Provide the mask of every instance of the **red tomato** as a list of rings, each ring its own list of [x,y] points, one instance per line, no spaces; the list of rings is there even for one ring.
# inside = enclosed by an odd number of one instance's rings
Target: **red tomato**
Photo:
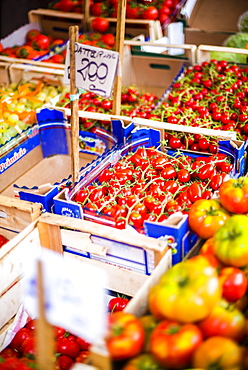
[[[243,214],[248,212],[248,177],[241,177],[237,179],[230,179],[221,185],[219,194],[221,203],[228,211],[236,214],[239,213]]]
[[[27,328],[22,328],[16,333],[13,339],[10,344],[10,347],[18,351],[20,350],[25,339],[30,338],[32,338],[33,334],[32,330],[31,330]]]
[[[113,360],[120,360],[127,359],[134,356],[139,354],[142,350],[145,342],[145,333],[143,328],[137,317],[131,314],[127,313],[123,311],[119,311],[108,315],[108,333],[105,340],[110,355]]]
[[[240,341],[244,337],[245,331],[245,324],[246,320],[244,314],[236,308],[231,304],[226,301],[223,299],[217,303],[208,317],[197,323],[205,338],[214,336],[219,335],[232,339],[236,341]]]
[[[57,358],[56,363],[59,367],[60,370],[68,370],[72,367],[73,363],[72,357],[71,359],[70,357],[65,355],[62,355]]]
[[[115,44],[115,36],[112,34],[109,33],[102,36],[102,41],[106,43],[106,44],[110,46],[114,46]]]
[[[46,35],[40,34],[39,35],[35,37],[32,41],[32,47],[37,50],[47,50],[49,48],[50,44],[50,39]]]
[[[158,19],[159,13],[156,7],[154,6],[148,6],[142,13],[141,15],[142,19],[153,20],[154,20]]]
[[[85,363],[88,358],[89,358],[90,352],[91,351],[86,350],[82,350],[76,358],[75,361],[77,363]]]
[[[28,41],[32,40],[36,37],[41,33],[39,30],[35,29],[32,29],[28,31],[26,35],[26,40]]]
[[[106,33],[109,28],[109,22],[106,18],[98,17],[96,18],[94,18],[91,22],[91,28],[95,31],[102,33]]]
[[[77,357],[81,349],[79,343],[75,340],[70,340],[69,338],[63,337],[61,338],[59,338],[57,342],[57,352],[70,357],[73,359]]]
[[[178,369],[184,368],[185,366],[189,365],[191,358],[196,348],[199,346],[203,339],[202,334],[200,330],[196,325],[192,324],[180,324],[179,322],[171,320],[163,320],[156,326],[151,335],[150,340],[150,351],[158,362],[164,366],[165,368]]]
[[[76,340],[79,344],[82,351],[88,351],[91,345],[91,344],[82,338],[80,337],[76,337]]]
[[[108,311],[112,313],[114,312],[121,311],[125,308],[129,301],[127,298],[120,297],[116,297],[111,299],[110,300],[108,304]]]
[[[23,342],[20,351],[23,355],[31,355],[29,354],[35,355],[36,353],[36,348],[35,337],[29,337],[31,338],[26,338]]]
[[[0,235],[0,247],[1,247],[9,241],[7,238],[2,235]]]
[[[219,276],[222,283],[223,291],[223,297],[229,302],[234,302],[241,298],[246,293],[247,285],[247,280],[246,276],[244,272],[238,268],[234,267],[223,267],[220,272]]]

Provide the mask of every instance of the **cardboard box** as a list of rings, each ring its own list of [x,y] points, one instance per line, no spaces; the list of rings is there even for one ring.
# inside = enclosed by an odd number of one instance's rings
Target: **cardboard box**
[[[30,155],[37,158],[33,160],[33,165],[27,168],[23,167],[24,164],[20,158],[13,168],[18,164],[19,173],[19,177],[11,178],[12,172],[8,175],[8,183],[5,176],[2,182],[3,187],[2,194],[13,197],[15,193],[21,199],[40,203],[43,207],[43,211],[51,211],[53,197],[57,194],[62,186],[69,186],[71,183],[71,152],[70,129],[64,122],[63,116],[61,112],[56,112],[57,116],[56,120],[52,122],[47,122],[43,125],[40,123],[41,128],[38,136],[40,140],[38,148],[41,150],[37,153],[30,151]],[[87,166],[98,157],[94,151],[87,153],[83,151],[79,155],[80,173],[82,174],[90,169]],[[23,150],[21,146],[17,146],[19,151]],[[59,121],[58,114],[61,120]],[[25,155],[23,159],[25,160]]]
[[[237,2],[230,0],[188,0],[181,11],[182,16],[186,19],[185,36],[185,43],[192,43],[196,45],[204,44],[209,45],[223,45],[224,40],[232,34],[238,32],[238,17],[247,10],[247,0],[240,0]]]

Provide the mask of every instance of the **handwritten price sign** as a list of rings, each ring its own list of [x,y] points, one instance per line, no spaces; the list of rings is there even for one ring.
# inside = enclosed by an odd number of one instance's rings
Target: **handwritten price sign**
[[[59,254],[43,247],[42,255],[35,259],[31,260],[24,279],[24,305],[33,318],[38,316],[37,295],[37,258],[41,260],[42,264],[45,308],[46,319],[53,325],[61,326],[72,333],[81,337],[92,343],[100,338],[103,338],[106,328],[106,301],[105,297],[106,275],[105,271],[94,266],[89,265],[85,262],[81,262],[70,256],[65,259]]]
[[[84,89],[88,91],[93,92],[104,97],[109,97],[111,96],[114,80],[118,70],[119,62],[119,52],[112,51],[79,43],[75,43],[75,54],[76,76],[76,87]],[[68,42],[66,56],[64,80],[64,84],[70,84],[70,71],[69,44]]]

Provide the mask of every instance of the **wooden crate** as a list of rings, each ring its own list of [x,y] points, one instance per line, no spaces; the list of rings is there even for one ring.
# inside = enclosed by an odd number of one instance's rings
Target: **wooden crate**
[[[28,252],[27,240],[17,248],[17,246],[22,240],[27,233],[30,223],[34,222],[41,214],[41,205],[16,199],[9,198],[5,196],[0,195],[0,234],[10,240],[0,248],[0,269],[1,273],[0,286],[0,329],[15,315],[19,307],[22,300],[20,289],[20,283],[22,276],[23,261]],[[0,345],[1,345],[2,334],[0,330]]]
[[[68,38],[68,30],[70,26],[77,25],[82,28],[83,23],[84,15],[79,13],[67,12],[38,8],[40,9],[31,10],[28,14],[29,22],[38,22],[41,26],[44,32],[57,38],[61,38],[65,39]],[[151,42],[162,37],[162,31],[160,23],[158,20],[142,20],[126,19],[125,24],[125,32],[132,37],[142,34],[147,38],[148,36]],[[115,33],[116,29],[117,19],[115,18],[107,18],[110,23],[110,32]],[[94,18],[95,17],[90,17],[89,22]]]
[[[110,239],[113,243],[118,243],[128,245],[137,247],[146,250],[153,251],[156,265],[163,258],[166,264],[166,268],[171,267],[171,251],[167,246],[167,242],[162,240],[158,240],[143,235],[135,236],[123,230],[117,230],[107,226],[95,224],[88,221],[61,216],[48,213],[43,213],[41,216],[31,223],[21,232],[0,250],[1,272],[4,277],[1,281],[0,312],[1,310],[0,328],[2,328],[2,334],[0,330],[0,346],[9,328],[6,324],[16,313],[22,302],[21,291],[16,283],[21,284],[21,279],[25,271],[25,256],[40,252],[41,247],[49,248],[60,253],[64,253],[64,257],[68,262],[75,260],[99,267],[105,270],[107,275],[107,290],[113,291],[133,297],[148,278],[146,275],[112,265],[73,254],[69,252],[64,252],[63,246],[75,246],[79,249],[97,254],[100,256],[106,254],[107,248],[103,245],[92,242],[90,237],[93,235],[106,239]],[[4,294],[13,286],[14,289],[7,295]]]

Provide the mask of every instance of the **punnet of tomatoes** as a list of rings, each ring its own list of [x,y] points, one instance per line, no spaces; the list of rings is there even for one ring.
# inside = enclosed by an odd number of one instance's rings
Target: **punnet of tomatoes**
[[[37,354],[36,345],[36,341],[37,319],[30,319],[23,328],[19,329],[16,333],[10,344],[0,352],[0,370],[19,370],[38,369],[36,359]],[[68,332],[62,327],[53,326],[54,332],[54,339],[53,343],[54,349],[54,370],[70,370],[75,363],[85,363],[89,357],[89,351],[91,344],[84,339]]]
[[[162,222],[175,213],[188,214],[197,200],[203,202],[213,196],[232,169],[233,165],[226,154],[218,153],[214,155],[198,156],[193,157],[183,153],[173,156],[154,147],[141,147],[131,150],[130,145],[128,152],[124,144],[122,151],[123,154],[119,160],[111,162],[114,152],[109,154],[109,159],[105,161],[105,167],[99,167],[99,173],[95,168],[94,173],[98,173],[93,179],[86,176],[80,184],[80,189],[72,196],[72,200],[80,204],[85,218],[103,223],[107,222],[116,228],[124,229],[129,225],[144,234],[145,221]],[[225,166],[226,162],[230,165],[227,172]],[[137,145],[134,140],[133,148]]]
[[[178,124],[193,127],[206,128],[225,131],[232,131],[236,133],[237,140],[247,141],[248,135],[248,67],[243,67],[229,63],[224,60],[219,61],[213,59],[185,68],[183,74],[174,81],[171,88],[160,102],[161,103],[153,113],[157,115],[162,122],[167,122],[171,124]],[[192,150],[205,150],[212,153],[216,152],[216,140],[205,137],[191,134],[187,135],[183,133],[175,133],[173,136],[173,146],[179,148],[186,148]],[[167,144],[170,145],[171,138],[167,137]]]
[[[59,51],[61,46],[65,43],[65,40],[56,38],[45,34],[41,31],[37,29],[32,29],[27,32],[25,36],[26,40],[24,44],[20,45],[12,45],[5,47],[0,51],[0,55],[7,56],[13,58],[21,58],[25,59],[36,60],[48,54],[53,50],[52,52]]]
[[[160,20],[161,24],[164,25],[169,23],[179,15],[181,7],[185,4],[186,0],[128,0],[126,7],[126,19],[133,19]],[[90,14],[92,17],[96,17],[117,18],[118,0],[106,0],[102,1],[96,0],[90,0]],[[49,8],[66,12],[74,12],[83,13],[83,2],[80,0],[57,0],[49,3]]]

